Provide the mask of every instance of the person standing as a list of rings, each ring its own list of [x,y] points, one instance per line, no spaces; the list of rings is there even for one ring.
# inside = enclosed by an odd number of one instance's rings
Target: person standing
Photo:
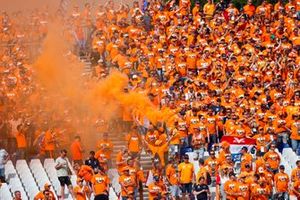
[[[91,181],[93,190],[95,195],[95,200],[108,200],[109,198],[109,190],[110,182],[109,178],[105,173],[105,171],[103,167],[99,167],[99,173],[97,168],[95,171],[95,174],[92,179]]]
[[[194,186],[193,193],[196,197],[197,200],[206,200],[210,199],[210,191],[208,185],[206,183],[205,177],[201,176],[199,179],[199,183],[195,184]]]
[[[55,134],[53,129],[50,129],[46,131],[44,136],[44,140],[46,156],[48,158],[54,158],[54,153],[56,145]]]
[[[166,168],[166,177],[168,182],[170,186],[171,198],[173,199],[177,199],[180,195],[180,189],[179,185],[178,174],[176,173],[177,169],[177,164],[175,160],[176,159],[172,159],[171,158],[170,163]]]
[[[284,199],[288,199],[289,195],[289,175],[284,172],[285,168],[284,165],[280,165],[279,168],[279,172],[274,176],[274,180],[275,192],[276,192],[274,196],[275,199],[279,198],[281,195]]]
[[[73,164],[77,163],[78,164],[81,166],[83,163],[83,157],[84,149],[82,147],[81,140],[80,136],[75,136],[75,139],[71,145],[71,146],[70,150],[71,149]]]
[[[64,148],[62,151],[61,149],[60,155],[56,160],[56,164],[55,168],[57,171],[57,175],[60,183],[61,189],[61,198],[64,199],[65,186],[67,186],[70,192],[72,197],[74,197],[73,192],[73,190],[69,175],[70,175],[70,169],[68,163],[67,152]]]
[[[180,185],[181,183],[182,195],[183,199],[187,199],[189,198],[185,196],[188,195],[191,199],[192,195],[192,185],[194,178],[195,180],[194,173],[194,166],[193,164],[189,162],[189,157],[186,153],[186,155],[184,155],[184,162],[183,162],[178,165],[178,169],[179,175],[178,174]]]
[[[5,149],[1,148],[3,146],[1,141],[0,143],[0,183],[3,182],[5,182],[5,165],[9,159],[9,155]]]
[[[95,157],[95,153],[94,151],[90,151],[89,158],[85,161],[85,165],[87,165],[94,169],[99,168],[100,165],[99,162]]]
[[[77,184],[74,188],[74,194],[76,198],[76,200],[85,200],[90,199],[90,190],[88,186],[84,185],[83,186],[83,182],[84,180],[80,178],[77,178],[76,182]]]
[[[25,154],[27,146],[26,136],[25,135],[22,128],[22,125],[21,124],[17,126],[17,132],[15,136],[16,137],[17,145],[17,159],[25,159]]]

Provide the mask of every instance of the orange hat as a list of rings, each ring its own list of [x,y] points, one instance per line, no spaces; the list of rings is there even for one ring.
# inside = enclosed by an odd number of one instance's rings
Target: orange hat
[[[48,188],[52,185],[48,183],[47,183],[44,185],[44,189],[50,189]]]

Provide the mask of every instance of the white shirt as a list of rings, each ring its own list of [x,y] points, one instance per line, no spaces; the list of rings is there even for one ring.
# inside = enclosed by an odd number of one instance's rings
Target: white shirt
[[[68,176],[69,175],[68,172],[68,159],[66,158],[58,157],[56,160],[56,165],[58,164],[62,164],[62,167],[59,169],[57,169],[57,176],[60,177]]]
[[[7,156],[8,156],[8,154],[5,149],[0,149],[0,169],[3,169],[6,163],[3,161],[5,161]]]

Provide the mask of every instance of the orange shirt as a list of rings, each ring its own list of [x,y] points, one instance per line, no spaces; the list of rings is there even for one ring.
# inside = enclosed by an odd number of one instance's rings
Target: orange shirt
[[[250,194],[250,186],[246,183],[237,183],[237,193],[241,193],[241,195],[239,195],[237,199],[240,200],[249,200]]]
[[[229,193],[233,193],[233,194],[237,192],[237,188],[238,184],[237,181],[229,180],[225,182],[224,187],[224,191]],[[236,196],[232,195],[226,195],[226,199],[229,200],[235,200],[237,199]]]
[[[249,153],[245,153],[245,154],[241,156],[241,170],[242,172],[246,170],[245,165],[247,164],[251,166],[252,160],[253,159],[251,155]]]
[[[71,145],[71,146],[70,150],[71,148],[72,159],[75,160],[82,160],[83,158],[81,143],[78,141],[74,141]]]
[[[119,152],[116,157],[116,162],[119,163],[117,162],[121,162],[125,161],[125,157],[124,157],[122,152]],[[121,164],[117,164],[118,172],[120,173],[123,167],[124,167],[128,164],[125,163],[127,162]]]
[[[286,173],[282,173],[281,172],[277,173],[274,177],[275,189],[276,187],[277,192],[286,192],[288,191],[289,177]]]
[[[256,9],[254,5],[246,5],[242,8],[244,9],[244,13],[248,15],[250,17],[254,15]]]
[[[300,138],[300,122],[294,121],[292,121],[291,124],[291,133],[290,138],[295,140],[299,140]]]
[[[191,183],[193,179],[194,169],[194,165],[191,163],[187,163],[183,162],[178,165],[178,170],[180,173],[179,181],[184,184]]]
[[[49,130],[47,131],[46,132],[44,137],[45,145],[45,150],[48,151],[53,151],[55,148],[55,144],[54,139],[50,130]]]
[[[299,176],[300,178],[300,169],[298,168],[296,168],[292,170],[291,177],[291,181],[294,182],[298,180],[300,180]]]
[[[104,194],[108,194],[109,190],[109,185],[110,181],[107,175],[97,174],[93,176],[91,182],[92,183],[95,195]]]
[[[140,139],[138,135],[129,134],[126,137],[127,142],[128,140],[128,150],[131,152],[139,152],[140,150]]]
[[[124,197],[128,196],[128,193],[133,193],[135,188],[136,183],[135,181],[135,177],[130,175],[129,176],[125,175],[121,175],[119,178],[119,183],[125,188],[127,189],[125,191],[122,187],[121,196],[126,196]]]
[[[149,194],[149,200],[153,200],[159,196],[159,193],[160,195],[163,191],[162,187],[159,185],[154,183],[150,183],[152,184],[149,184],[148,188]]]
[[[90,166],[86,165],[82,165],[80,168],[79,173],[78,171],[78,175],[79,177],[84,179],[85,181],[90,182],[93,176],[93,170]]]
[[[113,144],[109,141],[108,141],[101,140],[97,142],[97,147],[102,150],[102,151],[106,156],[109,159],[110,158],[113,147]]]
[[[78,186],[75,186],[73,190],[76,198],[76,200],[87,200],[87,199],[86,195],[90,192],[88,187],[86,186],[81,187],[77,185]]]
[[[34,198],[34,200],[43,200],[44,198],[44,196],[43,191],[40,191]],[[55,200],[55,196],[53,192],[51,191],[49,191],[51,199],[51,200]]]
[[[178,177],[176,171],[176,169],[171,165],[173,164],[169,164],[166,169],[166,176],[168,180],[171,185],[178,185],[179,182]]]
[[[17,143],[17,147],[20,148],[26,148],[27,146],[26,138],[24,134],[20,132],[17,132],[15,138],[16,136]]]
[[[279,167],[280,161],[280,157],[278,153],[276,152],[268,151],[264,156],[264,160],[268,163],[269,163],[271,168],[273,169],[277,169]]]
[[[270,193],[270,189],[267,187],[262,187],[258,185],[254,187],[253,190],[252,194],[252,198],[256,200],[268,200],[271,192]]]

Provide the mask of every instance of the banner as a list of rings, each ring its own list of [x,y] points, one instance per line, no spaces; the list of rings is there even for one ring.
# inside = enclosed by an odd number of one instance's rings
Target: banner
[[[240,161],[241,157],[241,153],[240,152],[242,148],[244,146],[248,148],[248,153],[252,147],[256,145],[256,141],[255,139],[247,138],[238,137],[232,136],[223,136],[221,140],[222,142],[225,141],[229,143],[230,145],[230,151],[232,155],[233,162]]]

